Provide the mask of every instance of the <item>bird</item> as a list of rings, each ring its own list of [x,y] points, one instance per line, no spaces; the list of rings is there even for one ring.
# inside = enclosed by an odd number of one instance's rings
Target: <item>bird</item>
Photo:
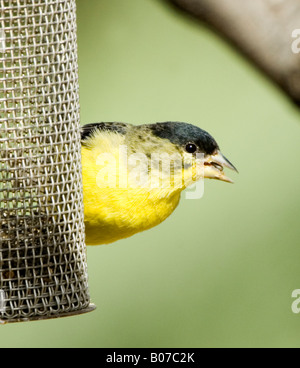
[[[84,125],[81,129],[81,142],[82,164],[84,211],[84,217],[86,236],[86,244],[90,246],[106,244],[110,244],[150,229],[160,224],[172,214],[179,204],[183,191],[201,179],[214,179],[230,183],[234,183],[224,172],[225,167],[238,172],[236,168],[222,153],[215,139],[206,131],[193,124],[181,122],[166,122],[150,124],[135,125],[119,122],[102,122]]]

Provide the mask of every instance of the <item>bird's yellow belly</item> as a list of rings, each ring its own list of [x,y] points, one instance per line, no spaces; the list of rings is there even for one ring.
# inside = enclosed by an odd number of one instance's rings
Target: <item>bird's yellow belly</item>
[[[120,239],[129,237],[139,232],[147,230],[161,223],[172,213],[179,203],[180,198],[180,194],[175,195],[170,198],[154,199],[155,193],[139,189],[99,188],[95,184],[92,189],[89,183],[84,183],[84,201],[85,213],[86,241],[87,245],[97,245],[111,243]]]
[[[117,182],[120,182],[120,177],[124,175],[125,170],[120,170],[120,164],[116,171],[114,165],[106,165],[106,175],[101,171],[103,168],[100,163],[99,156],[104,152],[111,152],[118,162],[118,155],[119,145],[122,144],[121,138],[113,137],[120,140],[112,143],[110,135],[106,141],[103,135],[96,146],[100,148],[91,150],[83,147],[82,152],[84,208],[86,232],[86,241],[87,245],[97,245],[111,243],[120,239],[126,238],[138,233],[149,229],[161,223],[174,211],[178,204],[180,199],[180,191],[173,191],[169,189],[153,189],[149,188],[125,186],[115,185],[117,175]]]

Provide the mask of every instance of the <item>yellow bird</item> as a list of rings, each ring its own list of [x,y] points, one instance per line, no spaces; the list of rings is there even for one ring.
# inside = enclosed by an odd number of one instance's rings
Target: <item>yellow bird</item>
[[[161,223],[170,216],[179,204],[183,190],[204,178],[221,180],[227,182],[233,181],[224,175],[224,167],[237,171],[235,167],[223,156],[214,138],[207,132],[193,125],[179,122],[168,122],[137,126],[123,123],[99,123],[86,125],[82,129],[82,155],[86,240],[87,245],[97,245],[111,243],[149,229]]]

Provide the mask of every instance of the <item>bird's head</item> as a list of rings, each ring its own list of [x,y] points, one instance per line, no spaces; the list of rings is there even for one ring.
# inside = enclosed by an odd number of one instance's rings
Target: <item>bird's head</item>
[[[153,153],[166,153],[170,155],[176,154],[180,156],[184,165],[177,165],[177,174],[183,174],[187,183],[186,187],[192,184],[204,176],[204,178],[220,180],[226,182],[233,183],[233,181],[225,175],[224,170],[226,168],[233,170],[237,172],[237,170],[226,157],[222,154],[218,145],[214,138],[208,133],[200,128],[190,124],[178,122],[166,122],[164,123],[159,123],[134,127],[130,141],[132,146],[142,152],[149,156]],[[176,176],[176,163],[173,167],[173,172]],[[200,171],[196,168],[202,168]]]

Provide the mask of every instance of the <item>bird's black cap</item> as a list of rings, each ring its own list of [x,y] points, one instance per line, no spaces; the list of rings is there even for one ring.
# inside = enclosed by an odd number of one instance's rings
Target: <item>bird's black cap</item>
[[[199,148],[200,152],[210,155],[220,148],[219,147],[214,138],[207,132],[193,125],[181,122],[163,122],[165,123],[160,123],[149,125],[149,130],[151,128],[152,134],[163,139],[167,139],[174,144],[182,146],[188,143],[195,143]]]

